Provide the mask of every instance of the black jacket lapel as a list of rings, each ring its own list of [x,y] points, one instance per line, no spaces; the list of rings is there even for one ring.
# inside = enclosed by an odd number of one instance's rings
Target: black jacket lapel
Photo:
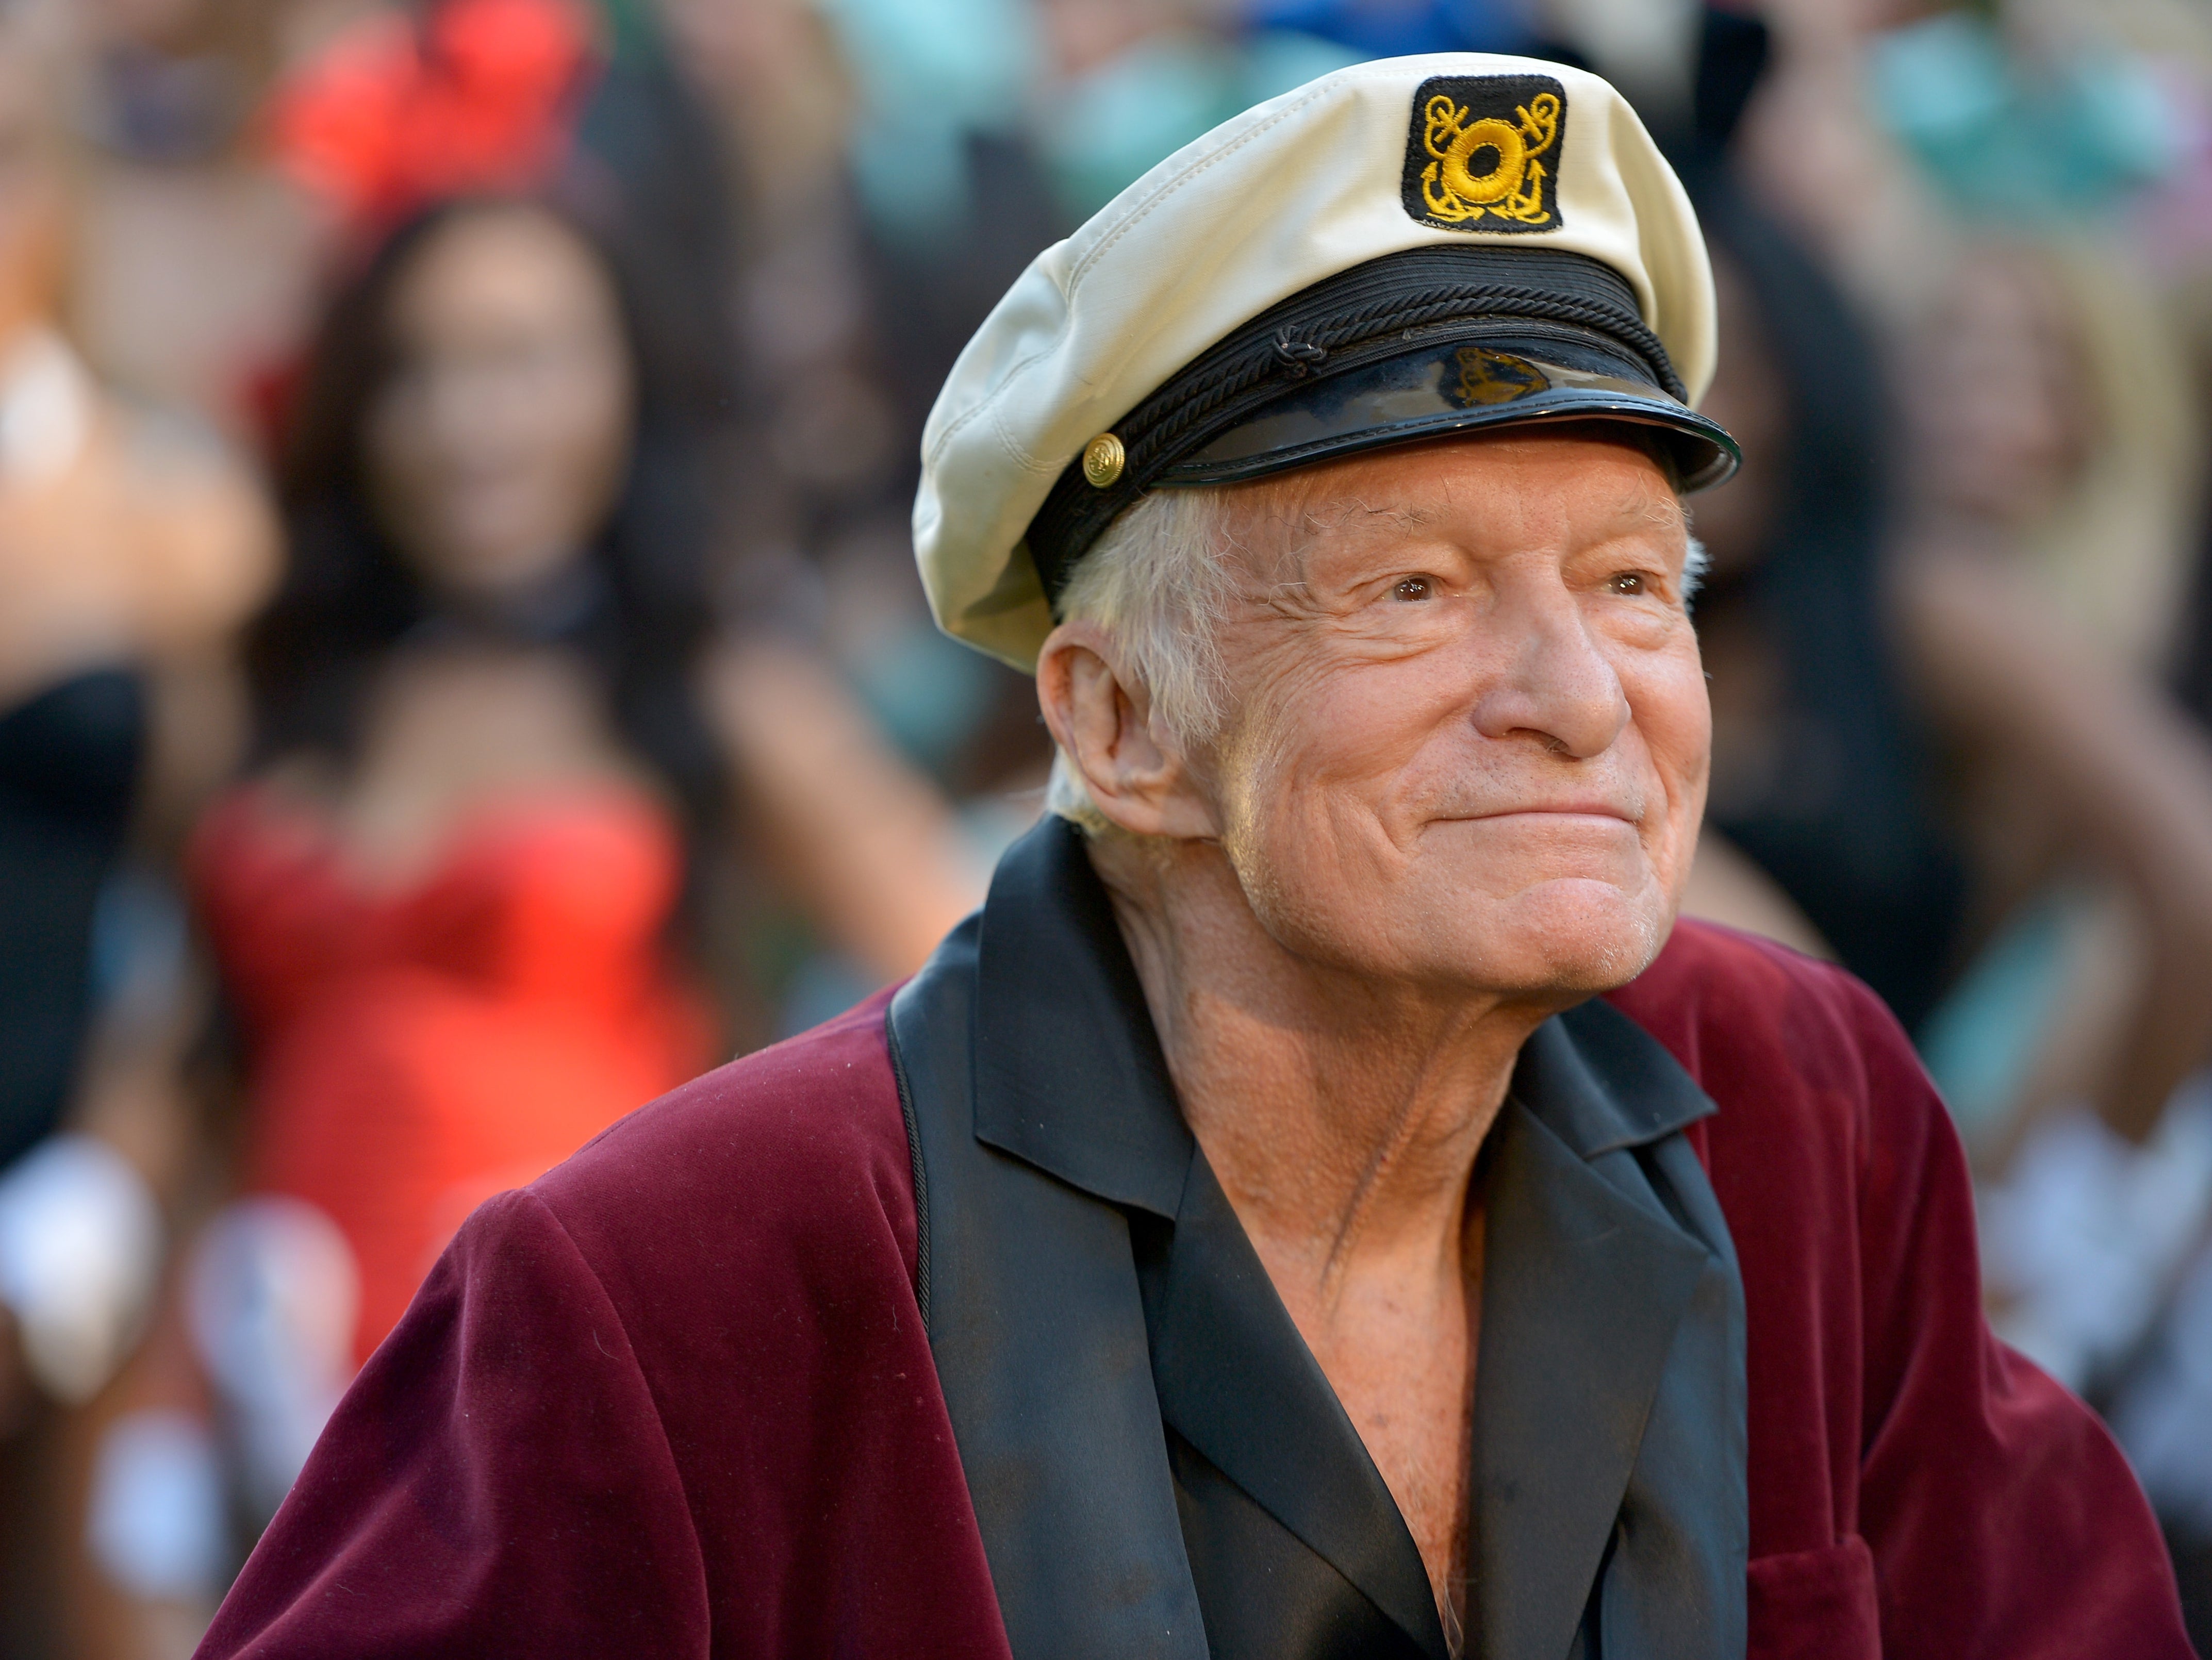
[[[1015,1660],[1107,1660],[1109,1656],[1204,1660],[1208,1649],[1182,1537],[1124,1204],[1173,1215],[1194,1145],[1176,1112],[1149,1021],[1133,1033],[1127,1009],[1144,1007],[1103,890],[1072,827],[1054,821],[1024,838],[1000,863],[984,913],[963,924],[891,1003],[887,1028],[912,1121],[930,1340]]]
[[[1531,1041],[1486,1154],[1486,1256],[1475,1402],[1470,1652],[1488,1660],[1552,1660],[1580,1650],[1644,1659],[1741,1653],[1747,1513],[1744,1468],[1741,1291],[1724,1223],[1679,1127],[1711,1107],[1654,1042],[1608,1008],[1594,1004],[1547,1025]],[[1641,1075],[1632,1109],[1616,1105],[1613,1079]]]
[[[1279,1297],[1202,1154],[1194,1157],[1161,1285],[1146,1297],[1152,1315],[1153,1366],[1163,1415],[1191,1445],[1374,1604],[1403,1633],[1405,1651],[1444,1660],[1445,1645],[1431,1588],[1416,1546],[1383,1480]]]
[[[926,1186],[929,1339],[1015,1660],[1206,1660],[1208,1648],[1178,1524],[1126,1218],[1121,1210],[976,1139],[969,1061],[976,924],[971,918],[892,1002],[888,1026],[912,1118],[919,1190]]]

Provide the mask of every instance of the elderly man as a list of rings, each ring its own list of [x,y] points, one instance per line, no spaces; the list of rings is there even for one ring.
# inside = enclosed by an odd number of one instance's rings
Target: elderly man
[[[2089,1414],[1990,1336],[1979,1313],[1967,1183],[1944,1112],[1886,1011],[1841,973],[1747,938],[1674,923],[1705,797],[1709,718],[1689,606],[1698,558],[1680,497],[1733,468],[1733,440],[1691,407],[1712,360],[1712,289],[1680,189],[1611,88],[1557,65],[1455,56],[1348,70],[1248,113],[1164,163],[1021,280],[956,367],[928,433],[916,541],[940,622],[1036,674],[1059,757],[1048,818],[1004,858],[985,906],[903,990],[650,1106],[544,1179],[479,1211],[353,1390],[207,1639],[207,1655],[532,1654],[1358,1657],[2185,1656],[2171,1578],[2141,1495]]]

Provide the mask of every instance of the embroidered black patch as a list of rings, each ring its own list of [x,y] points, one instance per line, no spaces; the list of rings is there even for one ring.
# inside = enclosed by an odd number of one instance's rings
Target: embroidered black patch
[[[1402,184],[1402,201],[1408,214],[1420,222],[1471,231],[1501,233],[1552,231],[1560,227],[1555,180],[1567,113],[1564,88],[1556,79],[1540,76],[1437,76],[1424,82],[1413,96]]]

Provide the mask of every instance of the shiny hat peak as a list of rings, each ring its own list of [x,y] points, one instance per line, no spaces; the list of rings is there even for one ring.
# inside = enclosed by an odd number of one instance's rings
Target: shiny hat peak
[[[1682,446],[1688,486],[1726,476],[1734,441],[1692,411],[1713,369],[1715,303],[1705,249],[1686,194],[1626,101],[1599,77],[1550,62],[1474,54],[1434,54],[1351,66],[1244,112],[1163,161],[1069,238],[1042,253],[991,313],[954,366],[926,427],[914,530],[924,583],[940,627],[965,642],[1026,669],[1054,621],[1048,597],[1110,518],[1149,488],[1254,476],[1334,453],[1468,427],[1595,415],[1654,427]],[[1361,412],[1389,407],[1395,425]]]

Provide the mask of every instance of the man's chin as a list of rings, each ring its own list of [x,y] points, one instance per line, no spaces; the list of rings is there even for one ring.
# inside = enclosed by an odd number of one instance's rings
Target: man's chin
[[[1626,894],[1608,882],[1553,882],[1504,902],[1473,946],[1479,977],[1493,991],[1580,998],[1612,991],[1635,978],[1656,959],[1671,929],[1672,910],[1650,893]]]
[[[1646,869],[1618,880],[1549,875],[1518,888],[1435,881],[1422,884],[1419,900],[1402,889],[1387,901],[1347,916],[1340,906],[1270,905],[1280,889],[1245,890],[1264,930],[1294,954],[1357,977],[1426,985],[1432,991],[1571,1003],[1627,984],[1655,959],[1671,927],[1674,906]]]

